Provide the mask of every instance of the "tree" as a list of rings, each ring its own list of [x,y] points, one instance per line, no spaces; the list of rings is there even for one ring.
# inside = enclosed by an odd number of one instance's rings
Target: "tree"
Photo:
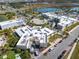
[[[27,59],[25,58],[29,59],[30,58],[30,54],[28,50],[24,51],[22,51],[22,53],[20,55],[22,59]]]
[[[15,13],[11,12],[6,12],[6,17],[7,15],[8,19],[12,19],[13,16],[15,16]]]
[[[20,48],[16,48],[15,52],[17,53],[21,53],[21,49]]]

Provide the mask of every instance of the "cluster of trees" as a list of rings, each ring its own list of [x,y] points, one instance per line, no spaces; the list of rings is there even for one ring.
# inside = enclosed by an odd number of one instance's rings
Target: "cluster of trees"
[[[15,13],[11,12],[6,12],[6,17],[7,15],[8,19],[12,19],[13,17],[14,15],[15,17]]]
[[[24,50],[26,51],[22,51],[20,55],[22,59],[29,59],[31,57],[30,54],[28,50]]]
[[[18,48],[11,48],[15,46],[17,41],[19,40],[17,39],[16,39],[12,32],[12,29],[8,28],[10,29],[7,29],[0,31],[0,34],[4,34],[6,36],[8,44],[6,44],[3,48],[3,49],[7,49],[7,51],[11,51],[12,49],[15,53],[19,53],[22,59],[27,59],[25,58],[29,59],[31,57],[29,51],[30,50],[22,50]],[[3,51],[3,52],[7,53],[4,51]]]
[[[14,16],[17,14],[13,12],[7,12],[4,14],[0,14],[0,18],[1,17],[8,20],[13,19],[13,15]]]
[[[19,56],[23,59],[27,59],[31,58],[30,53],[31,52],[27,49],[25,50],[19,49],[21,48],[17,48],[15,49],[15,53],[17,53],[21,55]]]
[[[13,35],[12,29],[8,28],[10,29],[7,29],[0,31],[0,34],[4,34],[6,36],[7,40],[9,46],[14,47],[16,43],[18,40],[19,39],[15,39],[17,38]]]

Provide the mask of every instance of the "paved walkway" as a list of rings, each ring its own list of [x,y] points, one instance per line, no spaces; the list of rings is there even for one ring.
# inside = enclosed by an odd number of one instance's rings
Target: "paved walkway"
[[[73,53],[77,43],[78,42],[74,43],[74,45],[71,50],[67,59],[70,59]]]

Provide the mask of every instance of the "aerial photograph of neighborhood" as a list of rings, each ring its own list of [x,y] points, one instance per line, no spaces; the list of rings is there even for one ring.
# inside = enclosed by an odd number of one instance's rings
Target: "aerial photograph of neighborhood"
[[[0,59],[79,59],[79,0],[0,0]]]

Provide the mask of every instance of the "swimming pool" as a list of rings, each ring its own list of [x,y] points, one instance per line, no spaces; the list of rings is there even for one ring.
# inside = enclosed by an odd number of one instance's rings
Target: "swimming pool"
[[[36,12],[55,12],[60,10],[62,9],[56,8],[39,8],[33,11]]]

